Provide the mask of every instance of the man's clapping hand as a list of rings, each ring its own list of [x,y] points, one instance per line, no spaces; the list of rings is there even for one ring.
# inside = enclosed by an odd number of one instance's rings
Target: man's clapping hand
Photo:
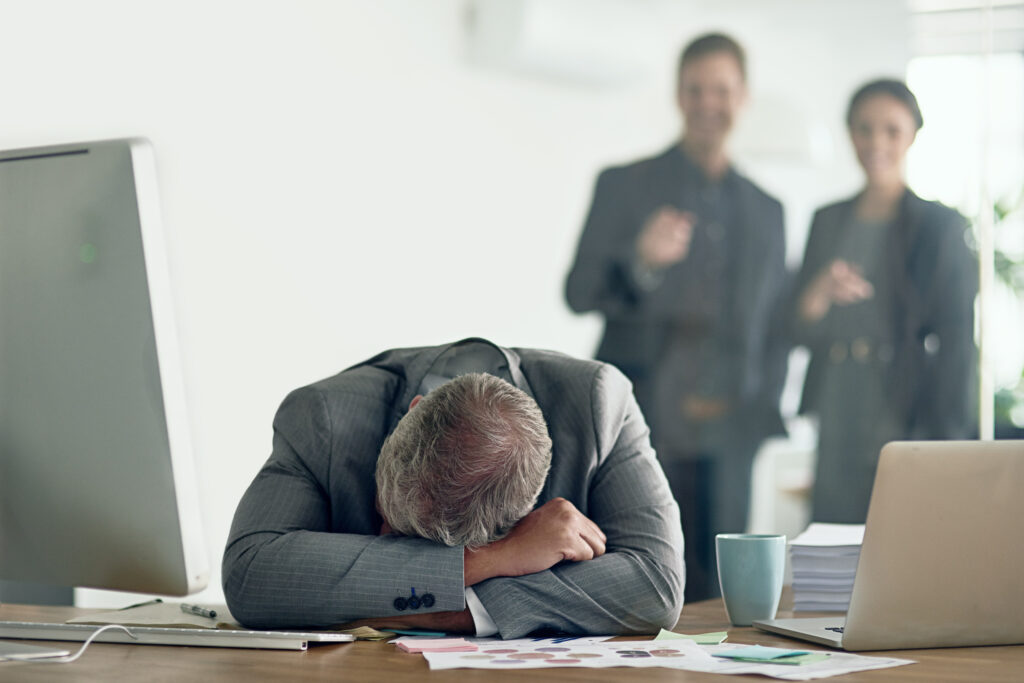
[[[696,218],[692,213],[681,211],[670,206],[662,206],[649,217],[639,235],[636,248],[638,257],[645,266],[656,269],[664,268],[685,259],[688,253]]]

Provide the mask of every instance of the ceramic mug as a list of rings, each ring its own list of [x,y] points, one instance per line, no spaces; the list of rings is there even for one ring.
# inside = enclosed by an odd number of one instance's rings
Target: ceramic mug
[[[786,537],[782,535],[738,534],[717,534],[716,539],[716,553],[720,586],[730,622],[737,626],[750,626],[753,620],[774,618],[778,607],[785,570]]]

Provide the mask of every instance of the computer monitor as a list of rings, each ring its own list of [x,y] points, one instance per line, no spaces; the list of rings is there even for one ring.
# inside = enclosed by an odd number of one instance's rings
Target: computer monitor
[[[188,595],[207,585],[209,571],[202,528],[157,192],[156,169],[151,145],[143,139],[123,139],[0,152],[0,579],[170,595]]]

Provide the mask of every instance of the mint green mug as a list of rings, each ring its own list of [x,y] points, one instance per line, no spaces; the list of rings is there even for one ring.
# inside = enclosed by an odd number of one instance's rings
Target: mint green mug
[[[781,593],[785,568],[786,537],[782,535],[738,534],[717,534],[716,539],[716,552],[720,586],[730,622],[737,626],[749,626],[755,619],[771,619],[775,617]]]

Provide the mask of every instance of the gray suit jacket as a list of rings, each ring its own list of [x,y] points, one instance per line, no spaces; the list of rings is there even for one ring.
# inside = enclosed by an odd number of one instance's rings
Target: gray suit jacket
[[[463,549],[412,537],[377,535],[382,522],[375,508],[375,465],[382,442],[395,426],[438,357],[453,345],[388,351],[328,379],[294,391],[285,399],[274,421],[273,452],[244,495],[235,516],[223,562],[224,591],[232,613],[245,625],[259,628],[320,627],[355,619],[396,615],[395,598],[432,593],[436,602],[427,611],[464,610]],[[684,572],[678,511],[649,441],[648,431],[625,376],[607,364],[573,359],[555,352],[500,348],[514,383],[535,398],[546,418],[554,446],[551,469],[537,505],[559,496],[567,499],[602,528],[607,537],[607,554],[587,562],[559,564],[546,571],[517,578],[495,578],[474,585],[474,590],[506,639],[549,628],[570,633],[643,633],[674,625],[682,606]]]
[[[974,338],[974,300],[977,293],[977,265],[963,238],[968,225],[961,214],[939,203],[922,199],[908,189],[900,202],[899,213],[887,239],[886,263],[897,288],[892,306],[891,341],[894,345],[894,356],[888,376],[891,398],[907,438],[926,439],[969,439],[976,430],[973,413],[977,365]],[[816,275],[835,258],[856,207],[856,197],[818,209],[814,217],[793,296],[791,317],[795,342],[805,345],[812,353],[803,388],[801,413],[840,410],[842,406],[823,406],[820,399],[832,338],[822,332],[825,326],[801,323],[796,314],[796,303]],[[936,352],[927,352],[924,339],[934,334],[940,341]]]
[[[654,405],[655,382],[668,381],[679,386],[666,372],[665,353],[672,335],[682,334],[688,311],[707,294],[692,257],[668,268],[659,286],[648,290],[634,279],[635,242],[647,218],[665,204],[684,211],[693,208],[679,202],[685,176],[683,154],[676,144],[660,155],[623,166],[606,169],[598,177],[591,205],[565,289],[567,303],[576,312],[598,311],[605,317],[605,327],[596,358],[617,365],[630,379],[655,434],[657,448],[661,431],[671,426],[667,417],[657,418],[666,406]],[[779,400],[786,374],[788,347],[776,328],[782,313],[787,278],[784,263],[785,244],[782,205],[744,177],[730,170],[738,221],[737,249],[728,255],[735,267],[734,295],[726,326],[734,342],[721,352],[729,355],[740,379],[734,390],[738,409],[730,418],[734,430],[745,432],[755,441],[785,432],[779,412]],[[674,409],[684,397],[680,394],[665,402],[676,420]]]

